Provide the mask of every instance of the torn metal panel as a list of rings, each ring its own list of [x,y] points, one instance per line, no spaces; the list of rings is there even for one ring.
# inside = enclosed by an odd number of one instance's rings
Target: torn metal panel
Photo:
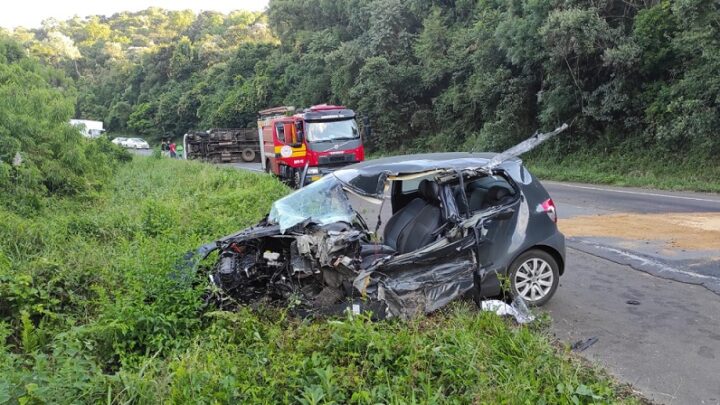
[[[386,273],[377,281],[378,288],[383,291],[384,301],[388,306],[389,312],[402,318],[410,318],[420,314],[433,312],[460,297],[474,287],[473,274],[477,266],[471,253],[460,257],[456,257],[451,259],[440,257],[433,261],[421,263],[411,266],[404,266],[396,271],[385,269]]]
[[[484,167],[488,169],[491,169],[497,166],[501,163],[505,161],[521,155],[533,149],[543,143],[547,140],[562,132],[568,128],[568,124],[565,123],[550,132],[544,133],[537,133],[529,138],[493,157]]]

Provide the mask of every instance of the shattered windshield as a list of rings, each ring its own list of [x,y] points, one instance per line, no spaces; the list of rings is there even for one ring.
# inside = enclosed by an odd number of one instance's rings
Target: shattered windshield
[[[277,201],[273,204],[268,218],[270,222],[280,225],[281,232],[306,220],[310,220],[322,226],[336,222],[344,222],[351,223],[355,215],[339,180],[334,176],[326,176],[321,179]]]

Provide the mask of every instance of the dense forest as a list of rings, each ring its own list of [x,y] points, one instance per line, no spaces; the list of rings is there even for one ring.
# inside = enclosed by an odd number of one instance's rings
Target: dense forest
[[[501,1],[497,0],[272,0],[265,13],[235,12],[228,15],[211,12],[169,11],[152,8],[141,12],[79,18],[64,21],[46,20],[40,29],[20,29],[6,33],[43,62],[64,71],[77,87],[76,117],[103,120],[110,131],[137,133],[154,140],[167,135],[178,136],[193,128],[252,126],[257,109],[278,105],[306,106],[320,102],[343,103],[370,117],[375,135],[369,142],[374,151],[470,149],[500,150],[540,128],[550,128],[561,122],[573,122],[572,132],[550,146],[556,154],[591,150],[690,155],[708,162],[720,152],[720,74],[720,3],[710,0]]]

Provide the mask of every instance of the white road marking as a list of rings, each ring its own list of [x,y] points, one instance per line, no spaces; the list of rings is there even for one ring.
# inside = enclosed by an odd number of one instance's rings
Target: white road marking
[[[712,280],[716,282],[720,282],[720,278],[714,276],[701,274],[687,271],[679,269],[649,258],[637,255],[627,251],[582,240],[579,240],[579,242],[593,247],[597,249],[609,251],[626,258],[637,262],[641,265],[652,266],[660,270],[658,272],[664,272],[680,274],[688,277],[695,278]]]
[[[619,193],[641,195],[647,196],[662,197],[689,200],[708,202],[716,203],[720,204],[720,200],[707,199],[692,197],[678,196],[654,193],[641,192],[625,190],[618,190],[605,188],[586,186],[573,185],[564,183],[556,182],[545,181],[542,183],[548,183],[561,186],[575,188],[592,190],[601,191],[605,191]]]

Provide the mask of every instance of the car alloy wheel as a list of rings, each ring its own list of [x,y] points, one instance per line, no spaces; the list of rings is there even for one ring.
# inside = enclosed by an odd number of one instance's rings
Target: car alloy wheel
[[[544,251],[536,250],[530,250],[519,257],[513,262],[510,275],[513,295],[522,297],[529,305],[536,306],[540,306],[546,303],[553,295],[557,287],[559,279],[558,265],[553,257]]]

